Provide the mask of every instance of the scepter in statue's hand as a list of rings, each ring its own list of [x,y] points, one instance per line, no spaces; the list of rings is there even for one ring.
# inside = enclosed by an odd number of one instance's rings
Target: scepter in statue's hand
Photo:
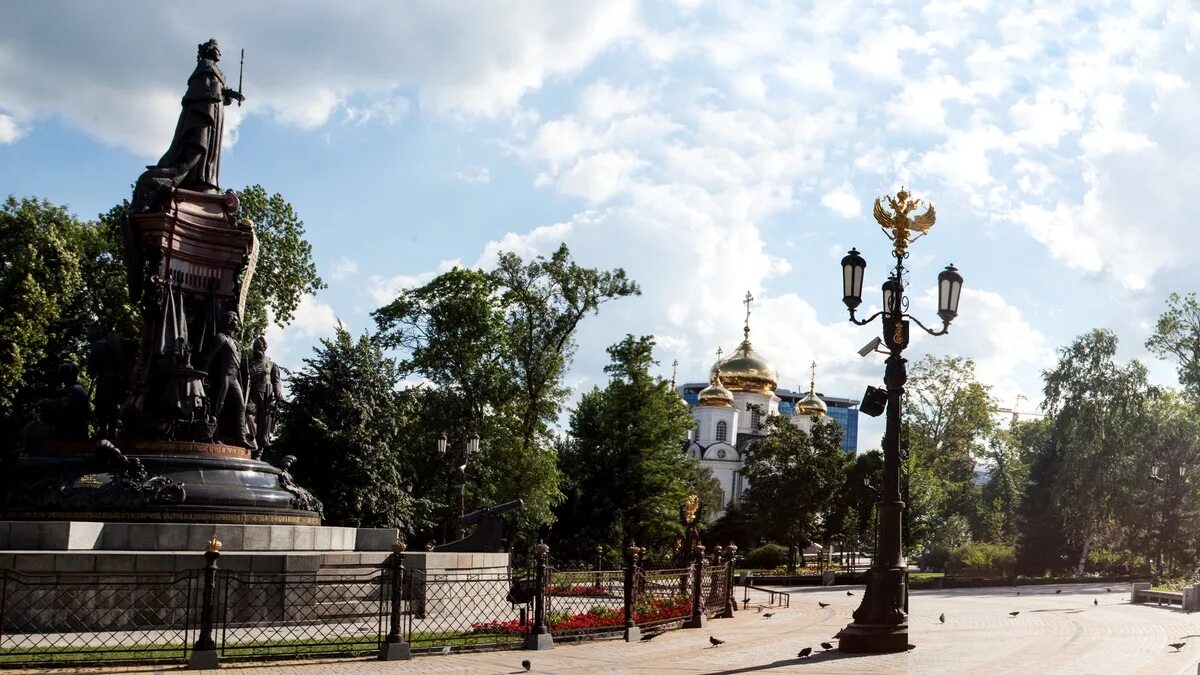
[[[242,47],[239,66],[239,84],[237,92],[238,96],[237,97],[238,107],[241,107],[241,104],[244,99],[244,95],[242,95],[242,90],[244,66],[244,49]]]

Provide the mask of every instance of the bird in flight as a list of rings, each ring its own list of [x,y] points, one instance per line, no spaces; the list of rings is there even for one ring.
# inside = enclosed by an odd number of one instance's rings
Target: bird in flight
[[[1012,617],[1017,617],[1015,616],[1019,615],[1020,611],[1012,611],[1014,612],[1009,612],[1009,615]]]
[[[940,613],[939,619],[940,623],[945,623],[945,615],[943,612],[941,615]]]
[[[833,645],[831,643],[827,642],[823,642],[819,645],[825,650],[829,650],[833,649]]]
[[[526,659],[521,662],[521,664],[525,671],[527,671],[531,670],[531,661],[527,659]]]
[[[819,607],[823,609],[831,605],[829,604],[831,603],[826,603],[822,602],[818,602]]]
[[[804,647],[797,655],[798,658],[807,658],[812,652],[812,647]]]
[[[713,648],[725,643],[725,641],[716,638],[710,635],[709,640]]]
[[[1174,648],[1177,653],[1181,648],[1187,644],[1184,642],[1179,642],[1175,643],[1172,643],[1167,646]]]

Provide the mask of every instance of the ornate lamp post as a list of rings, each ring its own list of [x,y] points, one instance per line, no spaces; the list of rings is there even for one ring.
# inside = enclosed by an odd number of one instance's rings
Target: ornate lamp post
[[[895,197],[885,197],[893,213],[886,212],[879,199],[875,201],[873,215],[892,242],[895,266],[883,288],[883,309],[867,319],[857,319],[854,312],[861,303],[863,278],[866,262],[854,248],[842,259],[844,294],[843,300],[848,309],[851,323],[864,326],[880,316],[884,343],[889,349],[884,378],[887,394],[883,481],[878,509],[877,552],[867,576],[866,588],[860,607],[853,613],[854,621],[838,634],[840,650],[851,653],[901,652],[908,649],[906,569],[902,552],[901,536],[903,504],[900,491],[901,477],[901,403],[907,376],[903,351],[908,346],[910,320],[931,335],[944,335],[956,315],[963,279],[951,264],[938,277],[940,330],[934,331],[907,313],[908,299],[904,296],[907,247],[931,228],[935,221],[935,210],[931,204],[923,214],[909,216],[921,204],[902,188]]]

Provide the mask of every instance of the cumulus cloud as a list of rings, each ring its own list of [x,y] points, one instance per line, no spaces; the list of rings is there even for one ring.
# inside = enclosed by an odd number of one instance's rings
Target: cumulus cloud
[[[820,203],[838,215],[845,218],[856,218],[862,214],[862,201],[849,183],[843,183],[822,195]]]
[[[0,144],[5,144],[12,143],[23,134],[23,130],[19,127],[11,116],[0,113]]]
[[[457,180],[466,183],[484,184],[490,182],[490,173],[488,167],[481,167],[472,165],[463,170],[454,172],[453,177]]]
[[[633,0],[577,5],[540,0],[474,3],[456,7],[433,1],[406,3],[369,2],[334,5],[313,1],[292,2],[284,14],[272,5],[216,0],[199,5],[140,2],[116,8],[77,2],[38,3],[8,12],[0,28],[0,112],[23,125],[55,115],[108,144],[122,146],[147,157],[161,151],[161,138],[170,136],[186,74],[194,61],[195,45],[212,30],[225,48],[225,67],[230,86],[236,86],[236,49],[247,46],[244,88],[252,114],[268,114],[281,123],[309,129],[328,123],[339,109],[352,124],[374,119],[394,122],[409,113],[409,99],[394,93],[399,86],[414,89],[421,108],[437,113],[495,115],[514,108],[525,93],[540,88],[548,77],[579,71],[607,48],[639,32],[639,20]],[[131,25],[153,27],[129,39]]]

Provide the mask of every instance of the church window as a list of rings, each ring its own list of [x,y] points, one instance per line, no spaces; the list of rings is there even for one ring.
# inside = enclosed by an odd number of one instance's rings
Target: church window
[[[716,427],[715,440],[719,442],[728,442],[728,429],[726,421],[718,421]]]
[[[753,430],[757,430],[761,429],[762,424],[761,413],[757,410],[753,410],[752,415],[752,426]]]

